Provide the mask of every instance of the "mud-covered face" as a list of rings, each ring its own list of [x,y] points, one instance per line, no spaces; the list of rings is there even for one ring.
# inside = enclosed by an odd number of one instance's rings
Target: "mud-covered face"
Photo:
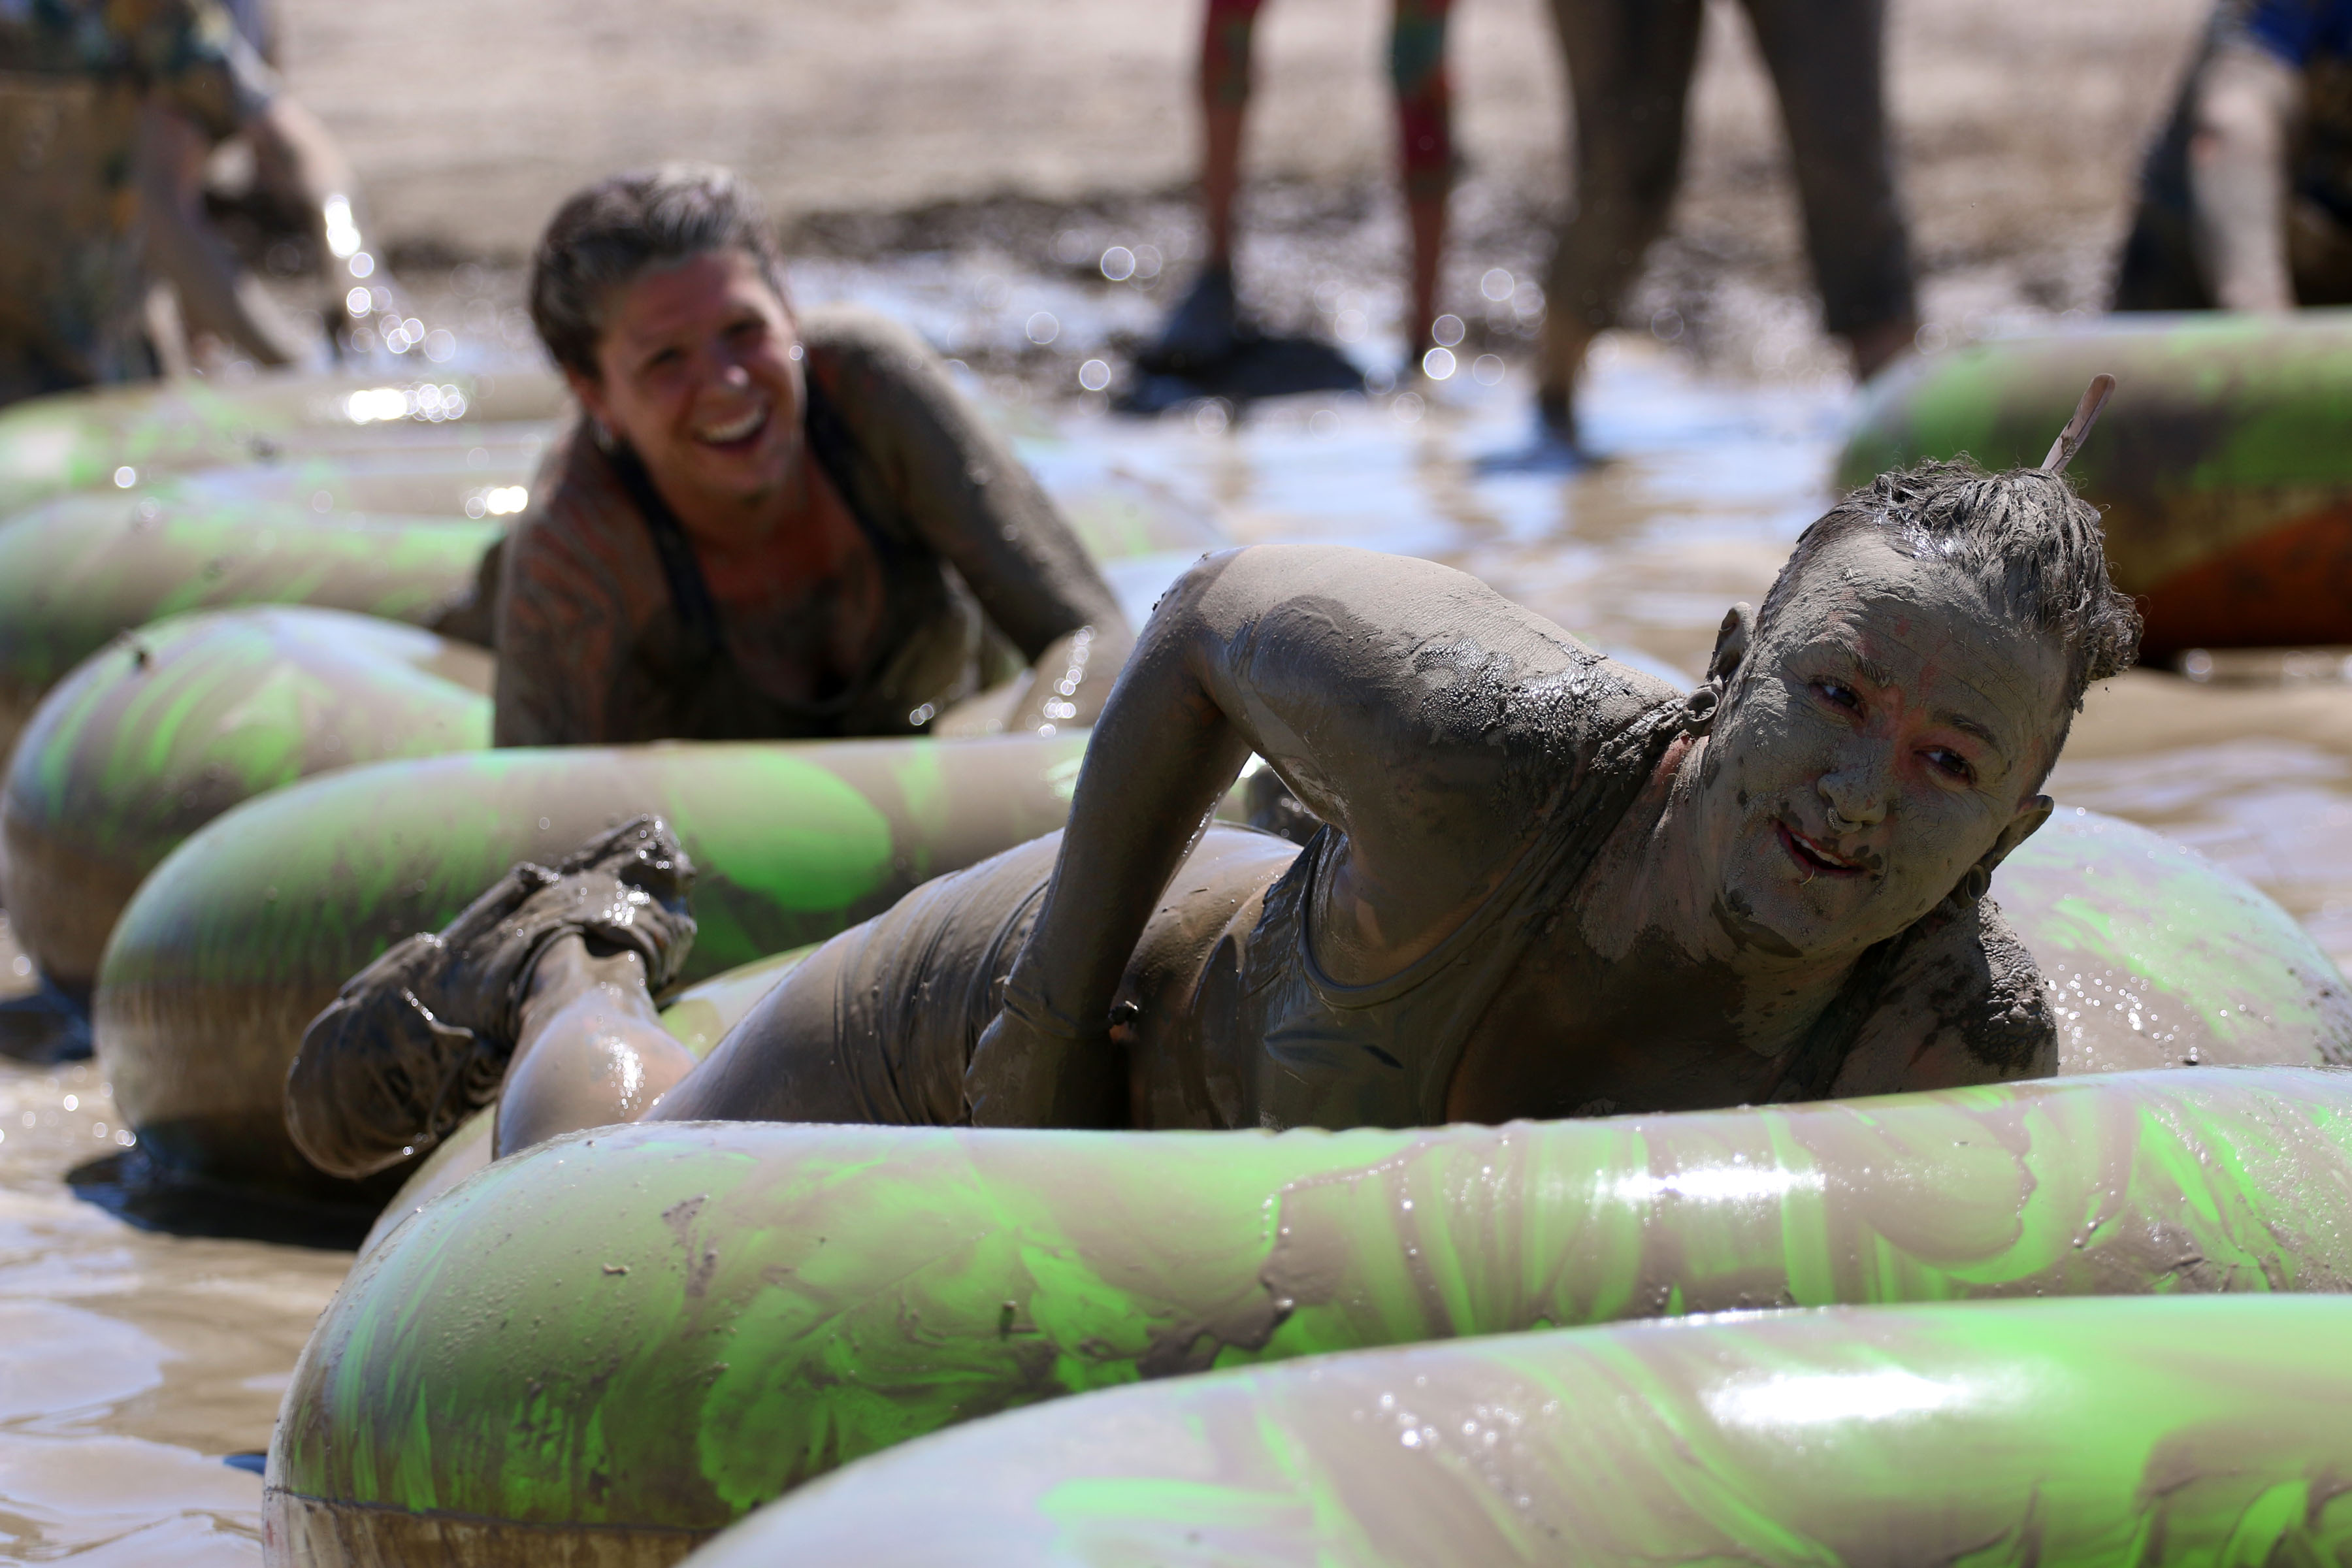
[[[1738,942],[1790,957],[1853,953],[1907,927],[1951,892],[1974,865],[2006,853],[2047,815],[2047,800],[2029,794],[2060,741],[2066,668],[2059,647],[2015,626],[1957,570],[1904,557],[1874,533],[1855,533],[1822,550],[1742,662],[1710,734],[1699,775],[1700,830],[1717,920]]]
[[[587,409],[637,453],[660,490],[689,529],[725,531],[731,516],[755,510],[783,489],[801,458],[803,386],[795,321],[752,257],[739,250],[700,255],[638,276],[611,301],[597,349],[598,377],[571,379]]]

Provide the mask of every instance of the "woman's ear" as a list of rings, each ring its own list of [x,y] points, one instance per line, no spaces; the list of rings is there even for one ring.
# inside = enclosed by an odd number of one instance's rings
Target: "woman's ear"
[[[609,452],[617,442],[617,429],[610,416],[609,408],[601,382],[566,365],[562,374],[571,393],[587,416],[598,446]]]
[[[1704,681],[1687,699],[1682,721],[1684,729],[1693,735],[1707,734],[1729,689],[1730,681],[1746,657],[1753,623],[1753,612],[1745,602],[1735,604],[1725,616]]]
[[[563,378],[571,394],[588,416],[601,425],[609,425],[602,387],[600,382],[568,365],[562,369]]]
[[[1754,625],[1754,613],[1748,604],[1740,602],[1730,607],[1723,619],[1707,670],[1707,680],[1720,687],[1726,685],[1743,661],[1748,649]]]
[[[2055,807],[2053,798],[2045,795],[2027,795],[2011,819],[2001,830],[1993,847],[1964,874],[1958,891],[1968,902],[1980,900],[1989,890],[1991,876],[2000,863],[2046,822]]]

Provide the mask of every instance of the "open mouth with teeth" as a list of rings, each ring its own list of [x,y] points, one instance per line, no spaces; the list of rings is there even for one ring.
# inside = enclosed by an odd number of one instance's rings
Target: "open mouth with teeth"
[[[1810,879],[1813,877],[1857,877],[1864,874],[1866,868],[1860,863],[1838,855],[1809,837],[1793,830],[1785,823],[1775,823],[1781,845]]]
[[[720,423],[708,424],[697,427],[694,432],[697,440],[704,445],[725,450],[740,450],[751,445],[764,430],[771,415],[771,406],[764,401],[748,409],[736,418]]]

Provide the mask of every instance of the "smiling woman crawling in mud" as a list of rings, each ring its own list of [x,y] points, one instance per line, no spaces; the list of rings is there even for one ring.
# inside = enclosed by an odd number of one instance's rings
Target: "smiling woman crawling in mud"
[[[803,962],[699,1064],[659,1026],[652,1002],[691,940],[686,859],[660,824],[642,820],[604,837],[554,871],[519,867],[439,936],[413,938],[359,975],[310,1028],[289,1082],[289,1120],[303,1150],[326,1169],[356,1174],[392,1165],[497,1096],[500,1152],[580,1127],[649,1118],[1154,1127],[1402,1125],[1685,1109],[1930,1088],[2051,1073],[2056,1041],[2033,963],[1985,896],[1993,869],[2049,816],[2046,778],[2087,686],[2130,661],[2137,616],[2108,582],[2097,515],[2056,474],[1955,463],[1889,476],[1849,496],[1806,531],[1759,611],[1727,616],[1704,683],[1687,694],[1607,659],[1469,577],[1433,563],[1333,547],[1257,547],[1205,558],[1160,605],[1097,723],[1066,830],[928,885]],[[1326,825],[1305,847],[1243,828],[1199,826],[1255,751]]]

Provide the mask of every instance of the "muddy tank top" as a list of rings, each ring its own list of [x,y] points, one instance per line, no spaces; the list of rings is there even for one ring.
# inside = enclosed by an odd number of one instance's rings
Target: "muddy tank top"
[[[1384,981],[1359,985],[1343,984],[1325,973],[1312,952],[1307,915],[1337,830],[1324,826],[1267,892],[1239,958],[1236,1038],[1259,1044],[1232,1076],[1211,1068],[1212,1094],[1228,1124],[1254,1120],[1266,1129],[1431,1126],[1444,1121],[1448,1089],[1468,1037],[1535,937],[1549,930],[1674,741],[1684,732],[1685,701],[1678,700],[1645,710],[1602,742],[1580,776],[1555,801],[1547,831],[1474,912],[1432,951]],[[1775,1100],[1821,1098],[1834,1081],[1910,931],[1870,949],[1787,1065]],[[1216,1093],[1219,1077],[1232,1088]]]
[[[996,652],[981,612],[887,502],[887,492],[819,378],[806,376],[803,429],[809,453],[840,495],[851,518],[872,550],[884,580],[887,621],[866,667],[828,697],[814,701],[784,699],[760,689],[728,648],[722,619],[688,536],[635,453],[619,445],[607,453],[612,468],[644,520],[662,571],[683,644],[669,677],[670,689],[698,718],[677,731],[703,739],[864,733],[872,726],[846,721],[872,706],[877,692],[904,685],[909,669],[969,666]]]

